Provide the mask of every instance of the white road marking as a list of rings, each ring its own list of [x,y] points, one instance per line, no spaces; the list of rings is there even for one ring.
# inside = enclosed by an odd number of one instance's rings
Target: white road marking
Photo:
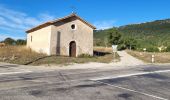
[[[96,78],[90,79],[94,81],[98,80],[109,79],[113,79],[122,78],[134,76],[144,75],[157,73],[161,73],[170,72],[170,70],[160,70],[158,71],[146,72],[142,72],[130,74],[124,75],[115,76],[101,77],[97,78],[99,77]]]
[[[164,100],[168,100],[168,99],[154,95],[145,93],[143,92],[138,91],[126,88],[120,86],[114,85],[107,83],[99,81],[94,81],[96,82],[110,86],[114,87],[125,90],[136,93],[140,94],[151,97],[157,99]]]
[[[0,73],[0,77],[2,75],[8,75],[15,74],[28,73],[33,72],[31,71],[24,71],[20,72],[12,72]]]

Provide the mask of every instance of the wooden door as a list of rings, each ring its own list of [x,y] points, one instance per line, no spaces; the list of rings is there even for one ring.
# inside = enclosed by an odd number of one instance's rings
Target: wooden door
[[[75,41],[71,41],[73,42],[70,42],[69,52],[69,56],[72,57],[76,57],[76,45]]]

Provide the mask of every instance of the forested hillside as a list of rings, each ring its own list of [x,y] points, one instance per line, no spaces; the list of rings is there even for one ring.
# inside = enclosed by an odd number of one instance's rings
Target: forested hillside
[[[112,29],[100,30],[96,30],[94,33],[94,45],[101,46],[105,46],[105,42],[106,44],[108,42],[108,38],[109,32],[110,30],[117,31],[117,28],[110,28]]]
[[[135,38],[137,40],[138,44],[138,48],[153,47],[166,46],[170,45],[170,19],[165,19],[167,20],[159,20],[151,22],[149,22],[138,24],[133,24],[119,27],[113,29],[121,33],[123,38]],[[100,30],[95,32],[94,35],[94,40],[95,45],[103,45],[104,47],[104,43],[106,36],[107,38],[108,30],[110,30],[111,29],[108,29],[104,30]]]

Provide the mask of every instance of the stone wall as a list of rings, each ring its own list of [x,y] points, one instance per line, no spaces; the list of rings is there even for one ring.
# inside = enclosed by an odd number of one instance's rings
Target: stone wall
[[[52,54],[55,54],[60,53],[60,55],[64,55],[69,56],[69,44],[71,41],[75,41],[76,43],[76,56],[80,55],[81,54],[86,54],[93,55],[93,29],[88,26],[84,23],[78,19],[74,18],[73,18],[69,20],[64,21],[66,22],[61,22],[56,24],[52,26],[52,29],[51,49]],[[74,31],[71,27],[71,25],[75,24],[76,28]],[[61,37],[58,37],[59,36]],[[58,40],[59,39],[61,40]],[[58,42],[59,41],[61,42]]]

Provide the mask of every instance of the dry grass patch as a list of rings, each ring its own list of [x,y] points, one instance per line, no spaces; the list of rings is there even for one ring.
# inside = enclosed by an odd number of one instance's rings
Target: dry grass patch
[[[27,48],[25,47],[27,46],[5,46],[7,47],[0,48],[0,61],[3,62],[11,63],[20,64],[24,64],[37,59],[42,57],[46,56],[45,54],[41,54],[34,52]]]
[[[94,48],[95,54],[95,56],[91,57],[86,56],[84,57],[78,57],[76,58],[72,57],[56,56],[51,56],[37,61],[32,63],[32,65],[38,65],[49,64],[47,65],[54,64],[59,64],[64,65],[62,64],[66,65],[72,63],[81,63],[94,62],[109,63],[113,60],[112,48],[96,47]],[[119,57],[120,56],[116,55],[116,59],[119,59]]]
[[[105,52],[112,53],[112,48],[110,47],[107,48],[103,47],[94,47],[94,51]]]
[[[133,56],[146,62],[151,63],[152,55],[155,55],[155,63],[170,63],[170,52],[158,53],[145,52],[131,51],[127,51],[129,54]]]
[[[111,48],[97,47],[94,48],[95,54],[95,56],[91,57],[85,56],[87,57],[79,57],[75,58],[73,57],[57,56],[47,56],[47,55],[34,52],[24,46],[10,46],[6,47],[0,48],[0,61],[3,62],[19,64],[28,64],[35,65],[52,64],[62,64],[79,63],[94,62],[98,62],[107,63],[111,62],[113,59],[112,49]],[[120,56],[116,55],[116,59],[119,59],[119,57]]]

